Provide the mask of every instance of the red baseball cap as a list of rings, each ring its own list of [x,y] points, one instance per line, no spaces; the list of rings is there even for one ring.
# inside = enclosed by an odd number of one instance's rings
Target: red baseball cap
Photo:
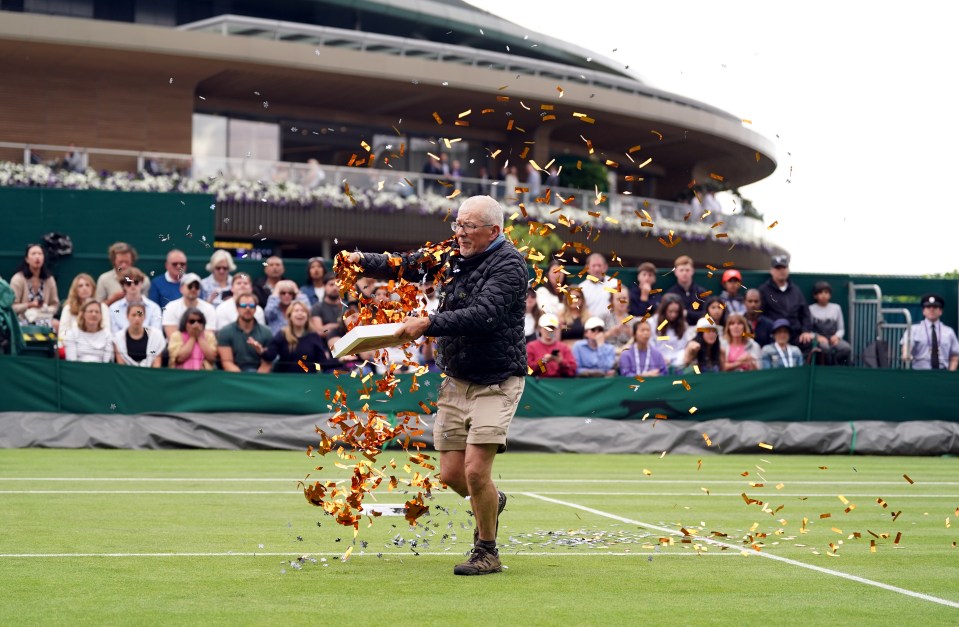
[[[722,284],[732,279],[738,279],[741,283],[742,279],[741,273],[737,269],[730,269],[726,270],[722,276]]]

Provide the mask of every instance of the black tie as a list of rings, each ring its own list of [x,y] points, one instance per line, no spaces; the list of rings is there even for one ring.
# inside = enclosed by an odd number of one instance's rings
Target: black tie
[[[939,356],[939,344],[935,326],[934,323],[931,327],[931,369],[940,369]]]

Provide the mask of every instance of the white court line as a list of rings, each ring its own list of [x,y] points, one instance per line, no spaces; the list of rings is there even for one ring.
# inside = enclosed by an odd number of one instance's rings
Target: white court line
[[[787,558],[766,552],[757,551],[732,544],[719,541],[709,537],[697,536],[690,536],[694,539],[709,544],[741,551],[753,555],[826,574],[842,578],[931,602],[959,609],[959,602],[949,600],[918,592],[830,569]],[[672,529],[638,521],[574,503],[559,500],[525,491],[524,495],[544,501],[580,510],[599,516],[638,526],[662,533],[677,536],[685,536],[682,532]]]
[[[103,495],[107,494],[128,495],[154,494],[177,495],[302,495],[302,490],[130,490],[0,490],[0,495]],[[587,492],[565,491],[537,491],[542,495],[579,496],[595,496],[599,497],[618,496],[645,497],[741,497],[741,492],[729,493],[712,492],[708,495],[701,491],[695,492],[607,492],[591,491]],[[836,498],[838,493],[787,493],[747,489],[752,494],[765,494],[770,497],[783,498]],[[959,494],[884,494],[883,497],[897,499],[901,498],[958,499]],[[843,497],[876,499],[877,494],[855,494],[846,492]],[[456,496],[451,493],[435,491],[433,496]]]
[[[334,477],[282,478],[260,478],[238,477],[233,478],[185,477],[0,477],[0,482],[10,481],[103,482],[291,482],[336,481],[349,479],[349,475]],[[496,483],[547,483],[580,484],[690,484],[700,485],[705,482],[714,485],[743,485],[743,480],[710,480],[701,478],[686,480],[640,479],[506,479],[497,478]],[[907,484],[906,480],[892,481],[809,481],[781,479],[790,485],[821,485],[825,486],[846,485],[870,486],[877,485],[892,485],[915,488],[911,486],[959,486],[959,481],[918,481],[914,484]]]
[[[170,552],[166,553],[18,553],[0,554],[0,558],[128,558],[165,557],[341,557],[345,552]],[[614,552],[599,550],[588,552],[565,552],[557,551],[544,552],[522,551],[509,552],[509,547],[501,546],[500,550],[504,556],[533,556],[537,557],[570,556],[574,557],[601,556],[631,557],[636,556],[672,557],[737,556],[732,553],[704,553],[700,555],[693,552],[674,553],[666,552]],[[458,555],[463,551],[424,552],[419,550],[415,556],[412,551],[397,552],[373,551],[368,549],[364,552],[354,552],[351,557],[402,556],[416,557],[421,556],[441,556]]]

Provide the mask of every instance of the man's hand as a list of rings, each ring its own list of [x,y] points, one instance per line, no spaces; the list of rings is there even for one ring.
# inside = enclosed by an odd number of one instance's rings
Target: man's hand
[[[347,257],[347,261],[351,264],[355,265],[359,264],[363,257],[361,252],[351,252]]]
[[[802,332],[799,337],[799,343],[805,344],[811,342],[815,336],[812,332]]]
[[[840,342],[840,338],[836,335],[834,335],[829,338],[829,343],[831,346],[835,346]]]
[[[430,323],[429,317],[409,317],[404,320],[401,328],[394,332],[394,336],[402,339],[406,341],[412,341],[417,339],[424,334]]]
[[[265,349],[259,342],[252,337],[248,337],[247,344],[254,348],[254,349],[258,355],[263,353]]]

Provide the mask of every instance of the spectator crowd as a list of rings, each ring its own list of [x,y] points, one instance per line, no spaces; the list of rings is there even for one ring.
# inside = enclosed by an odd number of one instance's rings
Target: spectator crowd
[[[152,279],[137,267],[137,251],[128,243],[116,242],[107,250],[111,269],[95,278],[83,272],[74,277],[62,303],[42,245],[30,244],[11,278],[12,311],[21,324],[51,328],[56,335],[60,355],[67,360],[197,370],[304,373],[374,367],[370,353],[341,360],[332,357],[332,346],[346,331],[346,320],[357,311],[356,301],[343,302],[335,277],[320,257],[310,259],[302,283],[287,278],[282,257],[266,258],[263,276],[255,279],[238,270],[229,252],[217,249],[205,265],[206,277],[191,271],[185,252],[173,248],[166,256],[163,272]],[[822,280],[814,285],[811,304],[790,277],[788,256],[773,257],[769,279],[756,288],[744,289],[741,272],[729,268],[721,275],[722,292],[715,296],[696,282],[694,260],[684,255],[677,258],[671,272],[676,282],[665,290],[656,287],[658,270],[650,262],[639,264],[633,286],[609,276],[606,258],[593,252],[578,280],[556,260],[551,261],[540,284],[529,289],[526,299],[527,360],[532,377],[650,377],[695,372],[720,372],[799,367],[812,360],[824,365],[849,365],[852,356],[840,307],[831,301],[832,287]],[[959,364],[959,343],[954,330],[940,322],[944,299],[932,293],[922,298],[923,318],[902,343],[903,358],[915,369],[956,369]],[[356,287],[373,307],[398,298],[389,285],[362,278]],[[426,340],[409,353],[393,348],[391,360],[406,363],[414,352],[421,366],[437,371],[432,345]],[[430,286],[420,286],[427,312],[438,306]]]

